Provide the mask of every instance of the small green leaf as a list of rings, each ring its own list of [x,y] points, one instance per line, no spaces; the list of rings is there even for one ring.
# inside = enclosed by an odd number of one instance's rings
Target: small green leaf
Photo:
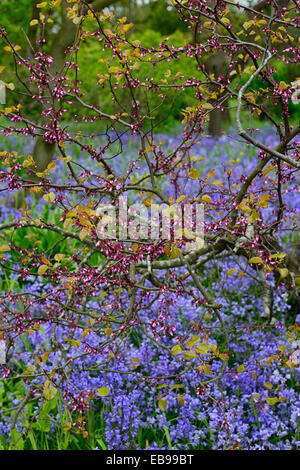
[[[258,257],[254,257],[250,259],[249,258],[249,263],[258,264],[263,263],[263,262],[262,258]]]
[[[38,420],[35,424],[34,422],[33,428],[38,430],[42,432],[49,432],[50,430],[50,424],[49,420],[45,417],[46,418],[38,419]]]
[[[288,276],[289,272],[287,268],[279,268],[278,270],[282,279],[283,279]]]
[[[272,383],[268,382],[265,382],[267,383],[263,383],[265,384],[263,385],[266,389],[271,390],[273,387]]]
[[[207,364],[203,367],[203,371],[206,373],[204,374],[211,375],[211,371],[210,366],[211,365]]]
[[[57,389],[54,387],[50,388],[45,388],[43,392],[43,395],[46,400],[51,400],[55,397],[57,393]]]
[[[172,450],[171,438],[170,437],[169,431],[166,425],[164,425],[163,428],[164,428],[167,441],[168,445],[170,450]]]
[[[190,360],[194,359],[196,356],[196,352],[194,350],[184,351],[182,358],[183,356],[183,359]]]
[[[171,349],[171,354],[173,355],[177,355],[181,353],[182,351],[182,349],[180,345],[178,344],[176,345],[174,345]]]
[[[266,397],[266,401],[270,406],[274,406],[277,402],[278,404],[279,399],[276,397]]]
[[[206,354],[209,350],[210,349],[208,345],[204,343],[200,344],[196,347],[196,352],[200,354]]]
[[[162,411],[166,411],[167,405],[167,400],[165,399],[161,399],[158,401],[158,405],[161,410]]]
[[[192,337],[186,344],[186,346],[190,348],[194,346],[196,343],[200,341],[200,336],[196,335]]]
[[[11,249],[9,245],[5,244],[3,245],[1,245],[0,248],[0,252],[10,251],[10,249]]]

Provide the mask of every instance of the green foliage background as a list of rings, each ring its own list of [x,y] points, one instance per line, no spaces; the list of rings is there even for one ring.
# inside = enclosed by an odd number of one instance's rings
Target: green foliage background
[[[166,0],[152,0],[142,5],[138,2],[132,1],[119,1],[114,7],[116,16],[126,15],[128,20],[135,24],[129,35],[131,40],[139,39],[144,47],[155,47],[168,37],[168,43],[178,47],[192,41],[191,31],[186,28],[185,22],[179,20],[177,13]],[[110,58],[109,50],[103,51],[101,45],[95,41],[87,38],[80,49],[78,59],[80,68],[79,77],[82,83],[81,87],[87,102],[97,104],[109,114],[113,114],[116,109],[106,86],[102,88],[97,83],[97,74],[107,72],[107,65],[98,62],[99,58]],[[22,46],[21,53],[25,55],[28,46],[26,36],[28,32],[32,11],[32,0],[0,0],[0,25],[6,29],[12,43]],[[168,91],[168,99],[152,115],[160,120],[162,129],[171,130],[181,122],[183,109],[196,103],[195,90],[188,88],[184,91]],[[168,62],[157,62],[155,69],[152,64],[145,63],[136,71],[136,75],[142,83],[147,78],[153,77],[156,83],[161,83],[169,69]],[[182,71],[185,79],[201,77],[201,73],[197,68],[195,59],[182,56],[177,60],[172,62],[172,76]],[[276,72],[273,77],[279,81],[290,83],[300,75],[295,64],[289,64],[273,62]],[[12,57],[9,53],[3,51],[4,43],[0,42],[0,66],[6,66],[0,77],[4,82],[13,82],[17,85]],[[41,111],[32,106],[31,100],[23,97],[21,101],[30,117],[37,118]],[[47,28],[46,38],[50,44],[58,29],[60,20],[56,12],[55,22]],[[147,98],[151,107],[158,107],[161,101],[157,94],[149,92]],[[300,116],[299,106],[289,102],[289,111],[294,121],[298,120]],[[20,103],[20,96],[7,90],[7,101],[9,105]],[[279,108],[268,102],[266,107],[280,121],[281,117]],[[251,90],[256,91],[268,85],[257,79],[253,81]],[[65,114],[65,120],[71,121],[78,110],[74,104],[72,109]],[[146,105],[145,95],[139,91],[138,98],[141,103],[141,112]],[[129,96],[126,90],[119,98],[124,105],[128,105]],[[239,23],[243,24],[244,18],[235,18]],[[230,106],[234,108],[235,100],[230,100]],[[110,65],[117,65],[116,57],[113,63],[110,59]],[[246,76],[242,81],[248,80]]]

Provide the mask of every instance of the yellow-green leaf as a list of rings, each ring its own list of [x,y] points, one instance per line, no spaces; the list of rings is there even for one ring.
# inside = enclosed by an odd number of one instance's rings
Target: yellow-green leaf
[[[15,85],[14,84],[10,82],[11,83],[6,84],[6,87],[12,91],[15,89]]]
[[[224,361],[228,361],[228,354],[224,353],[220,353],[222,354],[219,354],[219,358]]]
[[[235,272],[236,272],[236,269],[235,268],[231,268],[231,269],[227,271],[227,275],[229,276]]]
[[[288,276],[289,272],[287,268],[279,268],[278,270],[282,279],[283,279]]]
[[[196,357],[196,352],[193,350],[188,350],[190,351],[185,351],[182,356],[184,358],[182,359],[191,360]]]
[[[210,196],[208,195],[204,195],[201,197],[201,201],[203,201],[209,203],[212,201]]]
[[[44,264],[45,265],[41,265],[38,270],[38,273],[40,276],[44,274],[47,270],[49,266],[48,266]]]
[[[45,352],[42,356],[42,362],[46,362],[50,354],[50,351]]]
[[[179,203],[183,201],[187,196],[183,195],[179,197],[178,197],[176,201],[176,203]]]
[[[198,180],[200,176],[200,172],[197,169],[193,168],[191,168],[190,170],[189,168],[188,175],[189,177],[196,180],[197,178]]]
[[[184,405],[184,398],[180,396],[176,397],[178,402],[182,408]]]
[[[80,231],[79,236],[80,240],[83,241],[89,233],[89,230],[85,228],[84,228]]]
[[[276,168],[278,168],[274,165],[271,165],[267,167],[263,170],[263,176],[264,176],[270,172],[271,171],[275,169]]]
[[[247,21],[243,23],[243,27],[247,30],[254,24],[254,21],[252,20],[248,21]]]
[[[180,345],[178,344],[176,345],[174,345],[171,349],[171,354],[173,355],[177,355],[181,353],[182,351],[182,349]]]
[[[196,343],[200,341],[200,336],[198,335],[196,335],[192,337],[186,344],[186,346],[190,348],[194,346]]]
[[[279,401],[277,397],[266,397],[266,401],[270,406],[274,406]]]
[[[46,400],[50,400],[54,398],[55,397],[57,393],[57,389],[54,387],[50,388],[45,388],[43,392],[43,395]]]
[[[54,259],[58,262],[62,261],[65,257],[66,256],[65,254],[57,253],[56,255],[55,253]]]
[[[208,179],[214,176],[215,174],[215,169],[212,169],[207,175],[206,179]]]
[[[249,263],[258,264],[263,263],[263,260],[259,257],[254,257],[250,259],[249,262]]]
[[[222,181],[218,180],[214,180],[211,184],[218,186],[218,187],[222,187],[223,185]]]
[[[264,387],[269,390],[271,390],[273,387],[272,383],[269,382],[265,382],[267,383],[264,383]]]
[[[253,223],[259,219],[260,217],[258,213],[254,208],[251,212],[251,214],[247,219],[249,223]]]
[[[166,411],[167,405],[167,400],[165,399],[161,399],[158,401],[158,405],[159,407],[162,411]]]
[[[202,354],[206,354],[209,350],[210,349],[208,345],[204,343],[200,344],[195,348],[197,349],[195,349],[197,353]]]
[[[274,259],[284,259],[282,258],[286,257],[286,253],[278,253],[270,255],[270,258],[272,259],[276,258]]]
[[[110,391],[108,387],[102,387],[97,389],[98,395],[101,397],[105,397],[109,395],[110,393]]]
[[[228,18],[224,17],[222,18],[222,22],[226,24],[230,24],[230,20]]]
[[[33,365],[29,365],[31,366],[28,366],[24,372],[24,374],[29,375],[35,372],[35,366]]]
[[[278,88],[280,90],[287,88],[289,86],[283,81],[281,81]]]
[[[109,73],[117,73],[121,72],[121,69],[120,68],[115,66],[111,66],[108,70]]]
[[[204,109],[211,110],[213,109],[213,106],[209,103],[206,103],[202,104],[202,106]]]
[[[50,192],[50,193],[44,195],[43,198],[46,202],[50,203],[53,202],[53,201],[55,198],[56,197],[54,192]]]
[[[5,244],[3,245],[1,245],[0,248],[0,252],[10,251],[10,249],[11,249],[9,245]]]
[[[56,166],[55,162],[50,162],[47,167],[47,170],[50,171],[56,167]]]

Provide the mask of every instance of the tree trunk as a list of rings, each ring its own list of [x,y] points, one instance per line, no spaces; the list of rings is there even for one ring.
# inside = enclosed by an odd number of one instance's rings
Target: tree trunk
[[[228,107],[228,99],[223,104],[224,110],[217,108],[213,109],[210,113],[209,120],[209,125],[208,130],[210,135],[216,136],[220,136],[224,122],[230,123],[230,115]],[[222,75],[227,74],[228,65],[224,53],[220,52],[208,59],[205,64],[206,71],[210,74],[214,74],[214,79],[216,80]],[[218,85],[211,84],[209,91],[218,93],[219,89]],[[213,104],[215,100],[212,98],[211,103]]]

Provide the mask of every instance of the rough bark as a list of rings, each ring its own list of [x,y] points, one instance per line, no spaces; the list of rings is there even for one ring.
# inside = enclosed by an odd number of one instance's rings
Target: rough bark
[[[36,43],[38,27],[39,26],[35,25],[33,26],[29,26],[27,33],[27,42],[28,40],[26,53],[27,57],[33,57],[33,51],[35,51],[36,47]],[[31,20],[37,19],[38,21],[39,17],[39,13],[40,11],[37,7],[38,2],[39,4],[39,0],[34,0],[32,3],[32,9]]]
[[[224,122],[229,123],[230,121],[230,116],[228,108],[227,110],[228,103],[226,100],[223,105],[224,110],[217,108],[213,109],[210,114],[209,127],[209,134],[215,136],[220,136]],[[224,54],[220,52],[215,55],[210,57],[205,64],[206,71],[210,74],[214,74],[215,81],[222,75],[227,73],[228,65]],[[219,92],[219,86],[212,84],[210,88],[210,92]]]

